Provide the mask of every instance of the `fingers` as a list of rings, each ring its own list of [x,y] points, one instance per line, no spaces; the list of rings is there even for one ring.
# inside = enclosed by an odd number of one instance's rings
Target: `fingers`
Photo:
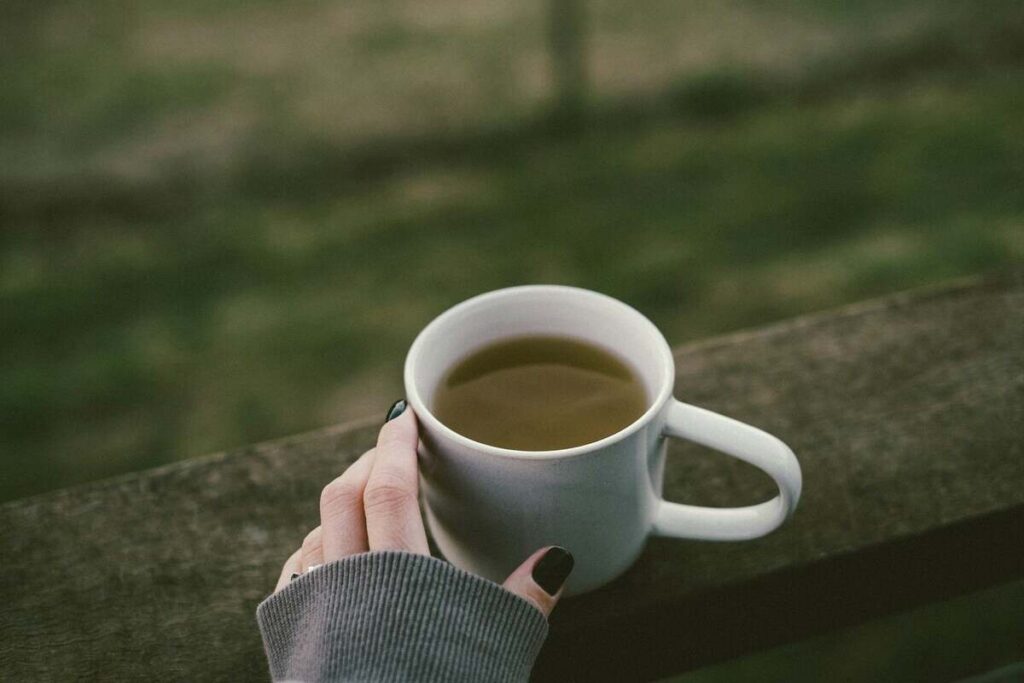
[[[364,492],[370,475],[374,457],[374,448],[366,452],[340,476],[331,482],[323,489],[320,500],[320,513],[322,532],[323,561],[331,562],[353,554],[365,552],[369,549],[363,503]]]
[[[376,447],[366,452],[340,476],[328,484],[322,491],[320,501],[321,524],[307,535],[300,549],[289,558],[282,569],[275,592],[289,583],[293,574],[306,572],[311,567],[370,550],[399,550],[430,555],[418,502],[417,427],[415,417],[404,401],[399,401],[388,411],[388,420],[380,431]]]
[[[274,590],[275,593],[279,591],[289,583],[291,579],[291,574],[302,572],[301,549],[294,552],[286,561],[282,569],[281,573]]]
[[[418,440],[416,420],[411,410],[406,410],[383,425],[379,435],[371,469],[363,497],[368,545],[370,550],[401,550],[428,555],[429,551],[418,501],[418,475],[416,449]]]
[[[302,571],[306,571],[313,566],[319,565],[324,563],[324,559],[322,541],[322,527],[318,526],[306,535],[301,548],[301,555]]]
[[[551,546],[537,551],[532,555],[509,576],[503,584],[506,589],[528,600],[547,618],[555,606],[562,593],[562,589],[574,565],[573,556],[566,549],[556,546]]]

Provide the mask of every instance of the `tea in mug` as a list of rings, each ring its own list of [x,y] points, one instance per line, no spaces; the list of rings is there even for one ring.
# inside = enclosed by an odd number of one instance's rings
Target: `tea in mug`
[[[637,373],[628,363],[611,352],[588,342],[565,337],[537,335],[502,339],[476,350],[454,364],[443,378],[433,396],[431,410],[442,423],[462,435],[484,444],[511,449],[533,451],[562,449],[591,443],[618,432],[642,416],[648,405],[645,388]]]

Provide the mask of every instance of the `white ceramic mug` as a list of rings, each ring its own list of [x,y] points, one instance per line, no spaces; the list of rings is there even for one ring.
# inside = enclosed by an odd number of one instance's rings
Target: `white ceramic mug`
[[[649,535],[712,540],[743,540],[762,536],[777,528],[794,510],[801,491],[802,473],[793,452],[777,438],[751,426],[672,398],[675,370],[671,348],[654,324],[633,308],[611,297],[587,290],[563,286],[531,285],[492,291],[460,303],[433,320],[416,338],[405,361],[404,378],[407,396],[420,423],[421,482],[428,524],[439,549],[454,564],[499,583],[534,550],[546,545],[564,545],[577,559],[566,590],[577,594],[603,585],[625,571],[635,561]],[[443,425],[430,410],[434,391],[449,369],[469,353],[501,338],[539,334],[572,337],[607,348],[630,362],[644,382],[649,409],[627,428],[597,441],[570,448],[545,451],[521,451],[491,446],[470,439]],[[661,498],[666,437],[687,439],[751,463],[773,477],[780,494],[767,502],[740,508],[708,508],[668,502]]]

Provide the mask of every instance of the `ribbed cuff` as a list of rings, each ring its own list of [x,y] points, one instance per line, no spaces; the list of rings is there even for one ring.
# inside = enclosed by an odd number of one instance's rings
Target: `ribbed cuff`
[[[274,681],[329,681],[526,681],[549,628],[543,615],[527,601],[496,584],[432,557],[397,551],[381,551],[350,556],[307,573],[261,603],[256,612]]]

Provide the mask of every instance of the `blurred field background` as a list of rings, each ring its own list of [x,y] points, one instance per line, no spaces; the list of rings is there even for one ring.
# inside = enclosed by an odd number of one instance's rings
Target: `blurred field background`
[[[570,283],[607,292],[645,311],[675,343],[1006,265],[1024,256],[1024,10],[1019,2],[893,2],[601,0],[585,3],[586,121],[566,122],[551,69],[548,2],[349,0],[335,2],[244,0],[10,1],[3,8],[0,123],[0,448],[4,455],[1,500],[378,413],[399,395],[402,356],[417,330],[447,306],[481,291],[526,282]]]
[[[382,412],[401,392],[401,361],[416,332],[442,309],[478,292],[515,284],[551,281],[593,288],[623,299],[649,315],[675,343],[1024,262],[1024,6],[1019,2],[756,0],[596,0],[583,4],[582,53],[586,78],[568,98],[551,65],[551,6],[548,1],[360,0],[271,2],[267,0],[6,0],[0,17],[0,501]],[[788,650],[768,664],[705,672],[693,680],[742,680],[742,670],[783,673]],[[955,606],[961,624],[980,623]]]

